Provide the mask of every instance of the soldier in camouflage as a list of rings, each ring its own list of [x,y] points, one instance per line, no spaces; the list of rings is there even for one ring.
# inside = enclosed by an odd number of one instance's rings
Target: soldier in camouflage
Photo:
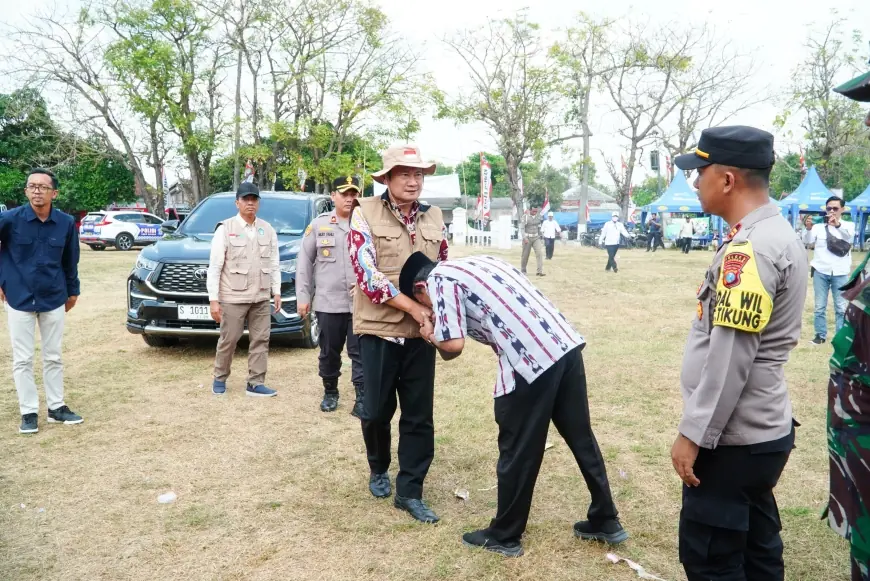
[[[827,433],[830,463],[830,492],[828,505],[825,511],[830,527],[851,543],[851,581],[870,581],[870,278],[864,273],[869,258],[865,258],[843,288],[843,296],[847,302],[844,325],[834,338],[832,344],[834,351],[830,361],[831,373],[828,391]]]
[[[831,372],[828,403],[828,443],[830,463],[830,495],[826,513],[830,527],[851,543],[851,581],[870,581],[870,278],[866,270],[868,261],[866,257],[842,288],[844,298],[847,302],[844,325],[836,334],[832,343],[834,352],[830,362]],[[845,97],[858,102],[870,102],[870,71],[833,89]],[[870,128],[870,113],[864,123]]]

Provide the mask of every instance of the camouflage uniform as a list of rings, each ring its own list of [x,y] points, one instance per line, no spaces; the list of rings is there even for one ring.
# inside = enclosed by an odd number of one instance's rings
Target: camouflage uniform
[[[831,372],[828,393],[827,432],[830,463],[830,491],[829,502],[825,512],[830,527],[851,543],[852,581],[870,581],[870,279],[865,276],[864,269],[868,261],[869,255],[852,274],[844,288],[844,297],[848,303],[845,315],[845,324],[832,341],[834,352],[830,360]]]

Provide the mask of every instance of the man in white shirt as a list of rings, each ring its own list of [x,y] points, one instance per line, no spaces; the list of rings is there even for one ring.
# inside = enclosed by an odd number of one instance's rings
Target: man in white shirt
[[[690,216],[686,216],[685,221],[682,223],[679,237],[681,246],[684,253],[689,253],[690,249],[691,249],[694,232],[694,227]]]
[[[615,256],[620,246],[621,236],[629,237],[628,232],[619,220],[619,212],[613,212],[610,222],[606,223],[603,227],[598,241],[599,245],[603,244],[607,251],[608,255],[608,259],[605,271],[610,271],[612,267],[614,273],[618,272],[617,264],[615,260]]]
[[[249,334],[248,371],[246,395],[270,398],[278,393],[264,384],[266,374],[271,325],[270,295],[274,300],[274,313],[281,309],[280,277],[277,235],[270,223],[256,217],[260,201],[259,190],[253,183],[240,183],[236,196],[237,215],[220,223],[213,237],[206,283],[209,296],[211,316],[220,326],[220,336],[217,347],[214,367],[213,394],[220,395],[226,393],[226,381],[230,373],[234,351],[244,331],[246,320]]]
[[[561,229],[558,223],[553,219],[554,215],[554,212],[549,212],[547,221],[542,224],[541,229],[545,244],[546,255],[546,259],[550,260],[552,258],[554,250],[555,240],[561,232]]]
[[[851,247],[855,234],[854,223],[842,221],[842,214],[845,205],[844,200],[836,196],[831,196],[826,203],[826,215],[824,223],[814,225],[805,235],[804,244],[814,246],[814,255],[811,264],[815,298],[814,325],[815,336],[811,342],[816,345],[825,344],[827,333],[826,311],[828,291],[832,294],[835,313],[835,325],[838,332],[843,325],[847,301],[843,298],[841,288],[847,281],[851,268]],[[846,245],[840,242],[842,249],[838,249],[838,240],[848,242],[848,252]]]

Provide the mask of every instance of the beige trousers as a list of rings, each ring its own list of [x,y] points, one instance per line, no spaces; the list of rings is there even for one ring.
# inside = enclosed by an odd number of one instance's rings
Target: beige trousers
[[[38,323],[40,334],[43,365],[43,382],[48,410],[54,410],[64,405],[63,367],[62,358],[62,344],[65,316],[65,304],[51,311],[39,313],[20,311],[11,308],[6,303],[7,319],[11,341],[13,377],[18,396],[21,415],[39,412],[39,399],[34,375],[35,329]]]
[[[521,271],[525,274],[531,250],[534,249],[536,257],[537,267],[537,274],[543,274],[543,243],[540,237],[538,237],[528,243],[524,244],[522,250]]]
[[[240,304],[220,303],[222,315],[220,326],[220,336],[217,347],[214,368],[214,378],[219,381],[226,381],[230,374],[233,357],[237,344],[243,334],[245,321],[247,320],[249,336],[248,363],[248,383],[255,386],[264,383],[266,374],[271,323],[270,301],[266,300],[261,302]]]

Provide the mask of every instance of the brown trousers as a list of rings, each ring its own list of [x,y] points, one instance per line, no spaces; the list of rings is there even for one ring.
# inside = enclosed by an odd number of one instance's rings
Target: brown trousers
[[[264,383],[266,374],[271,323],[270,300],[255,303],[235,304],[221,302],[221,311],[220,336],[217,347],[215,361],[214,378],[219,381],[226,381],[230,374],[233,356],[238,342],[243,334],[245,321],[247,319],[249,335],[248,364],[248,383],[255,386]]]

